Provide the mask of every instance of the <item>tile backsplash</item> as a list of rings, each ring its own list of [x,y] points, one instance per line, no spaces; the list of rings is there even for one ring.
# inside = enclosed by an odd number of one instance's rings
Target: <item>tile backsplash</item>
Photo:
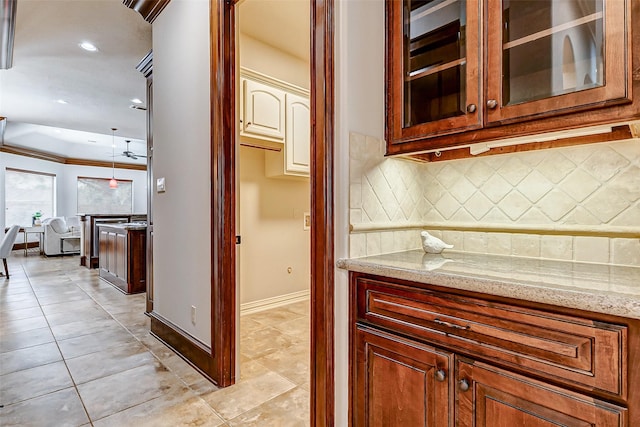
[[[640,139],[430,163],[419,163],[403,158],[384,158],[384,141],[352,132],[350,136],[350,255],[354,257],[416,248],[420,247],[419,230],[425,228],[464,251],[640,266]]]

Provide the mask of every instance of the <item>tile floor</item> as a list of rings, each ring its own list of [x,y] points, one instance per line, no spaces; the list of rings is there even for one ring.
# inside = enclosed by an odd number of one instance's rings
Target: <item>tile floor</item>
[[[149,334],[149,319],[144,314],[144,294],[125,295],[98,278],[97,271],[80,267],[78,256],[46,258],[15,251],[8,260],[11,278],[0,277],[0,426],[7,426],[188,426],[309,426],[309,315],[308,302],[295,303],[276,309],[241,317],[241,379],[233,386],[219,390],[173,352]]]

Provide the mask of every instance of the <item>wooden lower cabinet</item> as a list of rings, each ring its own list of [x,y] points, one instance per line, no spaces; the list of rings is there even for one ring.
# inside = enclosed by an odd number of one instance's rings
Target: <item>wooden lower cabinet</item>
[[[370,426],[412,426],[447,427],[453,425],[450,368],[453,364],[453,355],[421,344],[404,340],[371,329],[358,327],[356,333],[356,400],[355,425]]]
[[[597,399],[556,387],[485,364],[467,360],[458,360],[456,366],[457,381],[456,386],[456,425],[462,427],[552,427],[556,426],[577,427],[597,426],[602,427],[620,427],[627,426],[626,409]]]
[[[351,272],[350,315],[350,352],[351,426],[524,427],[640,427],[640,389],[633,386],[640,378],[640,353],[639,322],[635,320],[561,309],[545,309],[519,301],[485,299],[482,294],[456,293],[427,285]]]

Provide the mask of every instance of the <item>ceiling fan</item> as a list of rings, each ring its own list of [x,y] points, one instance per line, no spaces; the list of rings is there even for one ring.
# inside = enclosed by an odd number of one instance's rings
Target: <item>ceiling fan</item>
[[[133,152],[129,150],[129,146],[130,140],[125,140],[127,146],[126,150],[122,153],[123,155],[132,159],[137,159],[140,157],[145,158],[148,156],[140,154],[136,154]]]

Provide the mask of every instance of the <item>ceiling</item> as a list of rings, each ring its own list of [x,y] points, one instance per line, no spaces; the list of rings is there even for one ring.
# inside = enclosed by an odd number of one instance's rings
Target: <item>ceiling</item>
[[[144,157],[134,160],[120,154],[126,149],[126,140],[130,140],[130,151],[142,154],[146,152],[146,115],[144,110],[131,108],[135,97],[145,102],[146,90],[145,77],[134,68],[151,49],[151,26],[134,11],[123,5],[121,0],[17,0],[15,35],[12,68],[0,71],[0,115],[7,118],[3,144],[35,150],[65,157],[104,161],[111,161],[113,149],[118,163],[145,163]],[[245,0],[242,4],[242,32],[304,60],[309,60],[308,43],[300,34],[308,34],[309,0]],[[98,48],[97,52],[84,51],[79,45],[87,40]],[[114,139],[110,128],[117,128]]]

